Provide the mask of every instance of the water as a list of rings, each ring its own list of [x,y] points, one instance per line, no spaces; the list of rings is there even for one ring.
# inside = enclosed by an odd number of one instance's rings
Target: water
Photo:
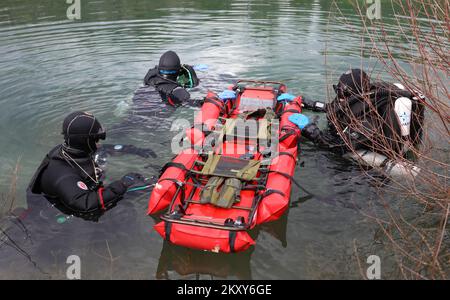
[[[12,168],[20,162],[16,206],[25,206],[25,188],[34,171],[49,148],[61,142],[61,124],[65,115],[74,110],[92,111],[107,128],[121,122],[127,115],[128,103],[149,68],[154,66],[163,52],[170,49],[177,51],[185,64],[208,64],[209,69],[198,74],[202,82],[201,87],[193,91],[193,96],[199,98],[209,89],[219,91],[231,83],[230,78],[266,79],[284,81],[292,93],[300,93],[322,101],[329,98],[329,83],[350,66],[373,64],[373,59],[359,56],[360,38],[337,22],[329,22],[330,1],[242,1],[102,1],[82,0],[81,20],[72,22],[66,19],[67,6],[63,0],[17,1],[3,0],[0,5],[0,169],[0,193],[8,193]],[[49,216],[50,224],[33,226],[28,230],[33,243],[25,242],[26,256],[2,246],[0,278],[65,278],[66,258],[71,254],[80,255],[83,267],[82,278],[172,278],[335,279],[360,278],[360,270],[355,259],[355,249],[369,254],[375,248],[377,226],[362,213],[376,195],[368,180],[354,166],[334,155],[305,144],[300,159],[304,164],[296,170],[296,179],[318,196],[292,206],[288,215],[277,222],[263,226],[252,233],[257,237],[257,246],[244,254],[222,255],[203,253],[165,244],[152,228],[155,220],[145,215],[148,196],[124,200],[97,224],[72,219],[63,224],[54,223],[55,216]],[[148,124],[156,131],[139,127],[132,135],[116,136],[107,141],[111,143],[131,143],[141,147],[153,148],[159,158],[144,160],[128,156],[110,158],[107,177],[113,179],[129,171],[139,171],[149,176],[158,174],[156,170],[148,165],[160,166],[172,156],[167,149],[167,143],[176,132],[170,132],[170,122],[160,123],[155,119]],[[343,5],[343,10],[356,29],[361,27],[351,7]],[[172,118],[191,116],[193,110],[186,108],[176,111]],[[292,196],[293,200],[306,195],[295,187]],[[387,255],[381,259],[392,265]]]

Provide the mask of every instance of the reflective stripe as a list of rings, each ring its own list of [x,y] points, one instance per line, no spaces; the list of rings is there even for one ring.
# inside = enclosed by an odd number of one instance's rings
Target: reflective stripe
[[[171,106],[175,106],[174,102],[169,95],[167,98],[168,102]]]
[[[101,208],[102,210],[106,210],[104,202],[103,194],[104,188],[102,187],[100,188],[99,188],[98,192]]]

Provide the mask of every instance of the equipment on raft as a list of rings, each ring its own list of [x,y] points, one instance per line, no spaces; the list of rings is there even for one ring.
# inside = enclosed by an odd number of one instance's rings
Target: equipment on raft
[[[171,161],[162,168],[158,182],[152,192],[148,207],[148,214],[154,214],[166,209],[166,213],[161,216],[162,221],[153,227],[167,242],[190,248],[224,253],[244,251],[256,243],[247,232],[257,225],[279,219],[289,207],[291,185],[297,161],[298,145],[301,129],[288,119],[293,115],[301,113],[302,99],[298,97],[284,101],[277,98],[286,92],[286,85],[277,82],[240,80],[229,89],[231,93],[221,93],[222,99],[212,91],[207,94],[200,112],[195,119],[194,126],[186,131],[186,138],[192,147],[183,150]]]

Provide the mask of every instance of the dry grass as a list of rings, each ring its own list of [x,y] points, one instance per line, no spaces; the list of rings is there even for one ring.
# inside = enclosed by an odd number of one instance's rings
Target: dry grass
[[[20,157],[17,161],[15,166],[11,173],[11,178],[8,192],[0,195],[0,219],[4,217],[6,214],[11,213],[15,206],[16,201],[18,176],[20,168],[20,159],[21,161]]]
[[[392,5],[393,15],[385,24],[384,18],[371,20],[366,17],[366,7],[362,7],[358,1],[354,2],[355,11],[359,14],[362,26],[361,53],[371,50],[369,55],[377,60],[377,64],[381,65],[384,72],[411,91],[416,91],[415,95],[423,94],[425,98],[422,102],[425,108],[425,117],[422,132],[422,141],[415,147],[416,141],[408,141],[410,152],[421,169],[419,176],[413,178],[390,178],[386,181],[388,174],[384,177],[373,177],[379,184],[379,199],[376,205],[383,208],[381,212],[374,209],[365,214],[378,224],[384,236],[384,245],[394,252],[398,266],[398,277],[406,279],[448,279],[450,274],[450,237],[449,232],[450,190],[448,186],[450,132],[449,127],[450,114],[449,103],[449,36],[450,22],[448,1],[428,0],[411,0],[395,1],[381,3],[384,5]],[[390,159],[396,161],[405,161],[404,155],[393,149],[391,143],[379,131],[367,130],[358,118],[350,118],[349,127],[354,130],[372,138],[373,143],[369,146],[376,152],[382,152]],[[330,118],[350,149],[356,152],[336,118]],[[391,126],[377,112],[375,108],[371,108],[370,113],[379,126]],[[337,22],[341,22],[351,30],[355,30],[339,11],[339,4],[336,4]],[[395,202],[387,200],[394,198]],[[369,106],[371,101],[366,99]],[[379,172],[384,173],[380,167]]]

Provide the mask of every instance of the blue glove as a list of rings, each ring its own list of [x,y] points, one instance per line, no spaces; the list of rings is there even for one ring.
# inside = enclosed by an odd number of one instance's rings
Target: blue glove
[[[229,90],[225,90],[217,96],[224,101],[229,100],[236,99],[236,95],[235,91]]]
[[[291,101],[296,98],[295,97],[295,96],[291,94],[287,93],[284,93],[279,96],[278,95],[277,101]]]
[[[296,125],[302,130],[310,123],[309,118],[305,115],[298,113],[294,114],[291,114],[293,115],[289,116],[288,120]]]
[[[195,71],[207,71],[208,69],[208,65],[204,64],[200,64],[193,66],[193,67]]]

